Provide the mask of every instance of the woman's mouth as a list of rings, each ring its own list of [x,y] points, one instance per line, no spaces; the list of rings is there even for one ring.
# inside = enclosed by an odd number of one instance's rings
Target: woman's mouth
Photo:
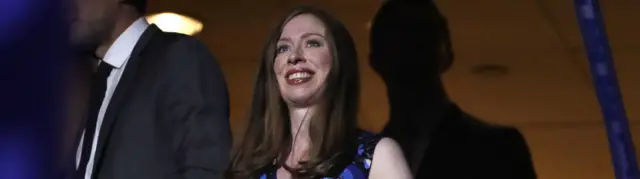
[[[311,80],[315,72],[309,69],[303,69],[293,69],[286,72],[285,77],[287,84],[292,85],[298,85],[303,84]]]

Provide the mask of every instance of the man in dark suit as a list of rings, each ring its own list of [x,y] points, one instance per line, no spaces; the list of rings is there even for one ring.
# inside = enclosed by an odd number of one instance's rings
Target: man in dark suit
[[[390,109],[390,120],[383,133],[397,140],[403,149],[415,178],[432,178],[470,179],[483,178],[526,179],[536,178],[527,144],[519,131],[515,128],[488,124],[464,112],[449,100],[442,83],[440,76],[452,63],[453,57],[447,23],[431,0],[392,0],[385,3],[379,10],[373,22],[371,30],[371,64],[374,69],[383,79],[387,86]]]
[[[76,0],[71,36],[71,40],[78,51],[94,57],[89,104],[87,115],[79,133],[74,175],[75,179],[212,179],[221,178],[226,164],[231,144],[229,121],[228,95],[223,75],[217,63],[206,47],[196,39],[188,36],[163,32],[154,25],[149,25],[143,16],[146,4],[145,0]]]

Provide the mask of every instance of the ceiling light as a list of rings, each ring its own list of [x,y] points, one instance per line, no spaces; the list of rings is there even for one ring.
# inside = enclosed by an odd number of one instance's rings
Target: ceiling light
[[[193,18],[182,15],[166,12],[164,13],[153,14],[146,17],[149,23],[155,24],[162,30],[166,32],[171,32],[180,33],[188,35],[194,35],[200,32],[203,28],[203,24],[199,21]]]

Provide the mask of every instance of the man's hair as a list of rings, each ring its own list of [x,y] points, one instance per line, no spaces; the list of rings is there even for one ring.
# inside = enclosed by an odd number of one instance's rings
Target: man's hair
[[[124,0],[123,3],[124,4],[130,5],[134,7],[135,7],[136,11],[140,14],[145,14],[146,12],[147,4],[147,0]]]

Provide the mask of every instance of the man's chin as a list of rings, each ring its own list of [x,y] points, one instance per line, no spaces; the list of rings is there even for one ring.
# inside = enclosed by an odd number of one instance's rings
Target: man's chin
[[[77,36],[71,35],[70,42],[71,47],[73,50],[74,51],[78,53],[85,53],[89,51],[94,51],[96,46],[97,45],[91,45],[94,44],[86,40],[86,38],[84,38]]]
[[[88,53],[92,51],[90,46],[85,44],[76,43],[72,43],[71,46],[73,52],[80,54]]]

